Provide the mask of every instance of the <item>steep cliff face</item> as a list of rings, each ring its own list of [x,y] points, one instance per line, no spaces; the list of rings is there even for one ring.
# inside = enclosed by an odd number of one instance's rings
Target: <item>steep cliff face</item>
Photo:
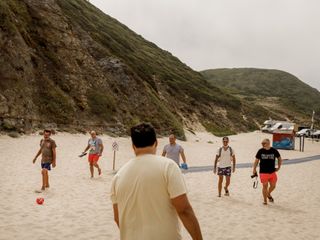
[[[163,135],[173,131],[183,138],[183,127],[192,127],[201,124],[214,133],[221,134],[238,131],[244,131],[255,128],[254,119],[250,116],[243,118],[249,107],[244,105],[240,101],[208,83],[200,74],[194,71],[168,52],[147,41],[114,19],[106,15],[85,0],[13,0],[0,2],[0,129],[27,132],[35,128],[48,126],[66,130],[80,131],[95,128],[120,135],[125,134],[130,126],[140,121],[150,121]]]

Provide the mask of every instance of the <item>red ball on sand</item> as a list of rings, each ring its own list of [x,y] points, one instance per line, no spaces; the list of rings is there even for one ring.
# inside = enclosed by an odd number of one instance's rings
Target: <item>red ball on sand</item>
[[[44,202],[44,198],[37,198],[36,201],[37,204],[42,205]]]

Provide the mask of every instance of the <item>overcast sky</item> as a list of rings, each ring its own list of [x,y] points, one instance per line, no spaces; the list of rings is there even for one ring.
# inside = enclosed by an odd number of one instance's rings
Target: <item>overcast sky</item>
[[[195,70],[202,70],[214,68],[253,67],[285,70],[295,75],[303,81],[320,90],[320,0],[314,0],[90,0],[93,4],[109,15],[115,18],[148,40],[153,42],[162,48],[172,53]]]

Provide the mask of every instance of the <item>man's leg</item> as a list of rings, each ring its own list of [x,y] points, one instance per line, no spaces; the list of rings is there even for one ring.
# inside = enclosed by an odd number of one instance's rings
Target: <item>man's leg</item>
[[[48,169],[46,172],[46,188],[49,188],[49,178]]]
[[[230,184],[231,178],[231,176],[226,176],[226,185],[225,186],[226,196],[230,195],[229,194],[228,188]]]
[[[264,204],[267,204],[268,188],[268,182],[264,183],[262,183],[263,186],[262,191],[264,202]]]
[[[46,184],[47,179],[46,178],[47,169],[44,168],[43,167],[41,172],[42,174],[42,185],[41,190],[45,190]]]
[[[93,166],[97,168],[98,170],[99,175],[101,175],[101,170],[96,160],[95,162],[94,160],[93,165]]]
[[[93,163],[91,162],[89,163],[90,167],[91,178],[95,177],[94,176],[94,170]]]
[[[271,182],[269,183],[270,185],[268,190],[268,194],[267,197],[268,197],[270,202],[273,202],[273,197],[272,199],[271,193],[276,187],[276,182]]]
[[[218,196],[221,197],[222,186],[223,182],[223,175],[219,175],[218,188]]]
[[[268,190],[268,197],[270,202],[273,202],[274,201],[271,195],[271,192],[276,188],[277,178],[277,174],[274,172],[275,173],[271,174],[271,178],[269,180],[270,186]]]

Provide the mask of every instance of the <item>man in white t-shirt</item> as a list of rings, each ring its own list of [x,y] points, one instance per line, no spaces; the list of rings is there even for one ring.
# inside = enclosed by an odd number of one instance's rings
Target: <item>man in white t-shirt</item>
[[[176,143],[176,138],[174,134],[171,134],[169,137],[169,144],[165,145],[162,154],[162,156],[166,156],[166,157],[171,159],[175,162],[176,162],[179,167],[180,165],[180,154],[184,164],[186,164],[186,158],[184,153],[184,149],[180,145]]]
[[[229,196],[229,190],[228,188],[230,184],[231,175],[231,171],[235,173],[235,167],[236,161],[234,149],[233,149],[228,145],[229,143],[229,138],[224,136],[222,140],[224,145],[217,150],[215,161],[214,164],[214,174],[218,174],[219,178],[218,185],[218,197],[221,197],[222,186],[223,182],[223,178],[225,175],[226,179],[226,183],[224,188],[225,192],[225,196]],[[217,162],[218,164],[218,172],[217,169]]]
[[[132,159],[119,170],[112,180],[111,195],[111,199],[113,203],[114,214],[114,218],[120,230],[120,240],[181,240],[179,217],[193,239],[202,239],[200,227],[192,208],[188,200],[185,182],[182,173],[176,164],[170,159],[156,155],[157,142],[154,128],[150,125],[144,123],[131,128],[131,137],[133,147],[136,157]]]

